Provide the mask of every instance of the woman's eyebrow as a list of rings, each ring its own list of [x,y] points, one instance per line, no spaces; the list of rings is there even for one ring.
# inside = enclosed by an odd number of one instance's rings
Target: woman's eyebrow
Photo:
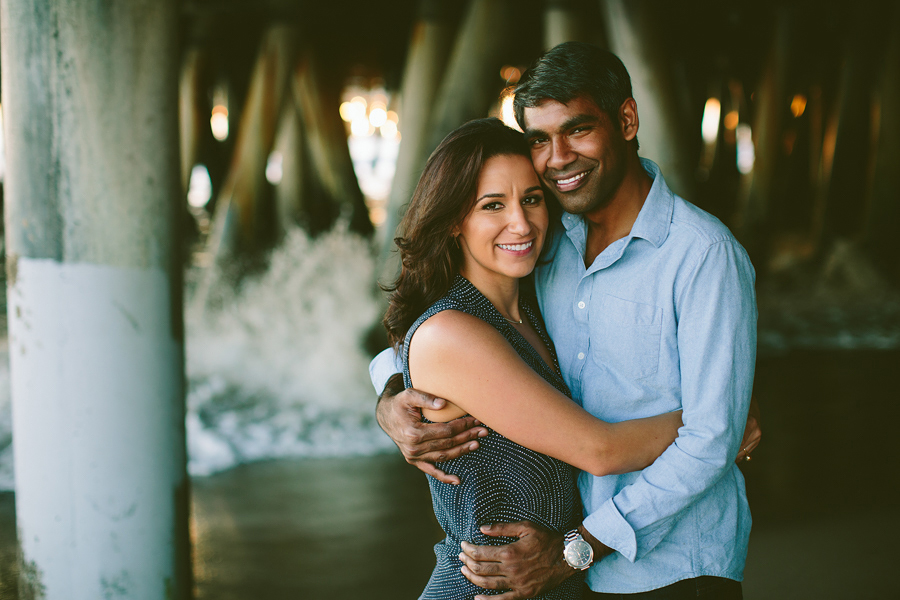
[[[488,193],[481,196],[476,199],[476,203],[481,201],[482,199],[489,198],[504,198],[506,194],[500,193],[495,192],[493,193]]]

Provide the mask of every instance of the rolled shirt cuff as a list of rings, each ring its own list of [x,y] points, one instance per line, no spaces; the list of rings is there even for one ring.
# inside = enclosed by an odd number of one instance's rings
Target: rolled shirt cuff
[[[609,499],[583,521],[584,527],[599,541],[618,552],[632,563],[636,560],[637,548],[637,540],[635,531],[620,513],[614,503],[613,499]]]
[[[370,363],[369,368],[370,379],[377,394],[380,396],[384,389],[389,379],[395,374],[402,372],[403,366],[399,356],[392,348],[387,348],[376,356]]]

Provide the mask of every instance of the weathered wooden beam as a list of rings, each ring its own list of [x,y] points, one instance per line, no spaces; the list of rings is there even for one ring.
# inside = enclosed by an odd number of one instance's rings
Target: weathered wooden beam
[[[304,138],[312,170],[328,197],[327,201],[336,204],[348,218],[351,230],[366,235],[374,231],[352,164],[343,123],[340,118],[338,96],[327,87],[312,52],[305,52],[300,58],[293,70],[290,82],[293,100],[303,125]]]
[[[219,260],[237,251],[255,252],[266,247],[275,231],[269,218],[271,208],[265,175],[266,164],[274,143],[277,122],[289,83],[289,78],[294,61],[295,28],[279,24],[271,27],[263,37],[238,128],[230,168],[217,199],[209,251]],[[203,296],[204,285],[198,287],[198,298]]]
[[[776,181],[775,174],[782,152],[783,121],[789,100],[786,95],[786,81],[790,54],[791,12],[783,6],[775,12],[775,30],[765,62],[760,82],[755,91],[754,111],[752,117],[752,133],[754,145],[754,160],[751,172],[744,174],[741,193],[732,225],[736,235],[754,258],[760,258],[770,233],[768,225],[769,211]],[[763,260],[757,260],[758,264],[763,265]]]
[[[8,163],[5,183],[9,326],[21,598],[52,600],[94,600],[98,598],[190,598],[191,590],[184,418],[184,382],[180,263],[176,233],[181,195],[178,155],[178,12],[175,0],[1,0],[0,5],[3,102]]]
[[[821,252],[828,252],[830,242],[837,238],[860,239],[864,225],[867,193],[864,187],[874,159],[872,140],[872,109],[874,88],[877,77],[875,66],[884,49],[884,22],[873,22],[866,17],[865,3],[854,14],[844,51],[837,102],[826,131],[824,159],[831,163],[824,171],[826,178],[817,222],[819,226],[815,234]]]
[[[586,24],[580,1],[574,0],[546,0],[544,14],[544,48],[549,49],[559,44],[569,41],[591,42],[586,33]]]
[[[660,28],[663,24],[656,22],[656,3],[649,0],[601,0],[610,50],[622,60],[629,72],[640,119],[639,138],[641,154],[659,164],[669,186],[677,193],[690,198],[693,187],[694,164],[687,140],[691,134],[687,129],[686,107],[682,106],[675,92],[680,89],[670,57],[660,40]]]
[[[431,120],[427,154],[431,152],[449,132],[469,120],[487,116],[488,110],[498,99],[501,83],[499,75],[508,46],[511,33],[510,4],[507,0],[472,0],[456,38],[443,79],[437,94]]]
[[[900,113],[897,109],[900,105],[900,7],[893,5],[892,14],[886,16],[886,21],[890,24],[888,45],[881,61],[882,69],[876,95],[875,159],[871,173],[869,208],[865,225],[864,244],[877,264],[892,276],[895,284],[900,284],[900,167]]]
[[[401,98],[401,125],[402,137],[398,155],[395,173],[386,209],[386,217],[379,242],[381,250],[380,262],[384,269],[379,271],[387,282],[395,276],[399,264],[394,252],[395,246],[393,240],[406,203],[410,200],[428,155],[427,143],[430,138],[429,124],[435,99],[449,53],[451,37],[446,15],[446,9],[439,0],[422,0],[419,19],[414,26],[402,81]]]
[[[208,62],[207,52],[199,47],[192,47],[186,52],[181,71],[179,87],[179,117],[181,173],[182,189],[187,192],[191,171],[199,156],[202,140],[206,134],[205,128],[209,127],[210,104],[207,98],[204,71]]]

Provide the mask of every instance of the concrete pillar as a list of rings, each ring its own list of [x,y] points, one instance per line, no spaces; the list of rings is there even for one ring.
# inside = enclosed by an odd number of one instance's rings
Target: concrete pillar
[[[660,41],[659,28],[663,25],[654,21],[656,4],[648,0],[600,0],[605,21],[610,50],[622,60],[628,70],[632,80],[633,95],[637,103],[640,122],[639,132],[640,154],[659,164],[668,185],[673,191],[690,199],[693,187],[694,157],[687,142],[692,134],[686,127],[689,120],[676,92],[682,87],[677,80],[670,58]]]
[[[400,128],[402,135],[393,182],[386,209],[386,218],[380,238],[382,272],[385,281],[393,280],[399,266],[399,259],[394,251],[395,247],[393,240],[405,206],[411,198],[428,155],[429,125],[435,100],[450,48],[451,37],[445,13],[446,9],[440,0],[422,0],[420,18],[414,26],[402,81],[401,98],[402,107]]]
[[[180,262],[174,237],[180,199],[177,109],[178,53],[178,12],[175,0],[1,0],[0,5],[3,103],[7,146],[6,213],[9,324],[17,510],[20,551],[20,597],[24,599],[67,600],[189,598],[191,591],[184,419],[184,389]]]

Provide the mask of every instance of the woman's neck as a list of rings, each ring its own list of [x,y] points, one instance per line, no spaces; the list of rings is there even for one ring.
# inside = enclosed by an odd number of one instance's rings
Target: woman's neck
[[[464,267],[459,272],[464,277],[489,300],[504,318],[513,321],[521,321],[522,317],[519,310],[519,278],[508,277],[495,273],[485,273],[469,270]]]

